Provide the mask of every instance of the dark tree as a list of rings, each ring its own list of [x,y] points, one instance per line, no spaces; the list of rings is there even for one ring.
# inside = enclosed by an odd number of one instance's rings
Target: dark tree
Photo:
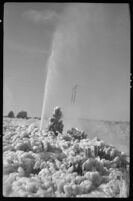
[[[16,117],[19,118],[23,118],[27,119],[27,112],[25,111],[20,111],[17,115]]]
[[[14,118],[15,116],[13,111],[10,111],[8,114],[9,119],[10,118]]]
[[[50,131],[55,132],[53,133],[57,136],[59,131],[59,133],[62,133],[64,125],[63,124],[62,119],[61,121],[62,115],[62,113],[60,108],[59,107],[55,107],[52,117],[49,119],[48,131]]]

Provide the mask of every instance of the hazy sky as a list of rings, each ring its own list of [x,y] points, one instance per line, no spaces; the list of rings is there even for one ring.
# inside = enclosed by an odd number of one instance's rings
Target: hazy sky
[[[68,65],[72,75],[68,76],[69,83],[59,83],[63,80],[58,79],[58,85],[62,86],[62,92],[64,87],[68,84],[68,88],[75,84],[79,84],[78,99],[78,103],[82,109],[85,118],[125,121],[129,121],[129,104],[130,96],[129,92],[130,78],[130,33],[128,4],[95,4],[90,6],[87,4],[84,13],[84,4],[76,5],[60,3],[6,3],[4,7],[4,115],[13,110],[16,114],[21,110],[26,110],[29,116],[41,116],[43,100],[44,84],[46,76],[46,68],[50,55],[54,52],[53,60],[59,64],[59,67]],[[73,69],[76,64],[76,80],[71,81],[75,72]],[[61,96],[60,100],[65,103],[65,97]],[[71,92],[68,96],[70,101],[71,96]]]
[[[12,109],[16,114],[21,110],[26,110],[30,116],[40,116],[42,107],[44,86],[45,70],[46,63],[50,53],[50,48],[52,40],[53,33],[55,29],[57,22],[57,18],[61,11],[63,10],[64,4],[34,3],[6,3],[4,7],[4,114],[7,114]]]

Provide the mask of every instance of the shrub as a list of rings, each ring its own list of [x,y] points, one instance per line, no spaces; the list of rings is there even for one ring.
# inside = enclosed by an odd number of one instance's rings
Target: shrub
[[[85,180],[81,182],[80,185],[81,190],[82,194],[86,194],[90,192],[93,188],[93,184],[91,180]]]
[[[61,121],[62,116],[62,113],[60,108],[59,107],[55,107],[54,110],[52,117],[49,119],[48,131],[50,131],[54,132],[54,133],[57,137],[59,131],[60,134],[61,133],[62,133],[64,125],[63,124],[62,119]]]
[[[10,118],[14,118],[15,116],[13,111],[10,111],[8,114],[9,119]]]
[[[20,111],[17,115],[16,117],[19,118],[26,118],[27,120],[27,112],[25,111]]]
[[[109,181],[106,187],[106,193],[107,193],[112,197],[118,197],[120,193],[120,184],[119,186],[120,181],[118,180],[113,180]]]
[[[83,131],[81,131],[76,128],[72,128],[72,129],[67,131],[67,133],[73,137],[73,138],[78,140],[85,139],[87,138],[87,134]]]
[[[71,141],[72,139],[72,137],[68,134],[64,134],[63,137],[64,140],[67,141]]]

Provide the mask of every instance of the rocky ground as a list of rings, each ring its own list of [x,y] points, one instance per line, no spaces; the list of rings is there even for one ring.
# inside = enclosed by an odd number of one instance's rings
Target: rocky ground
[[[88,134],[77,129],[73,129],[56,136],[51,132],[43,131],[39,131],[38,124],[39,126],[39,120],[28,119],[30,120],[4,118],[3,121],[3,195],[6,197],[128,197],[129,195],[129,156],[121,150],[117,150],[114,146],[107,144],[103,140],[96,137],[90,139]]]

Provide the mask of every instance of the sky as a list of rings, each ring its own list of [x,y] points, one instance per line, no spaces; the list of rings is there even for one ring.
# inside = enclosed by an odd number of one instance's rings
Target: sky
[[[45,3],[5,3],[4,8],[4,105],[3,112],[6,116],[10,110],[13,110],[16,115],[20,110],[26,110],[29,116],[41,116],[42,105],[43,101],[43,96],[45,76],[45,68],[47,60],[48,59],[52,40],[52,36],[56,26],[57,21],[57,17],[63,9],[63,5]]]
[[[79,85],[76,98],[75,105],[76,111],[75,115],[83,118],[122,121],[129,121],[130,103],[130,26],[128,4],[92,4],[78,3],[74,4],[70,3],[6,3],[4,7],[4,116],[12,109],[16,115],[21,110],[26,110],[29,116],[41,116],[44,99],[44,84],[47,85],[47,91],[45,87],[46,105],[49,114],[56,104],[63,107],[64,112],[69,111],[69,115],[72,108],[71,102],[72,88],[77,84]]]

